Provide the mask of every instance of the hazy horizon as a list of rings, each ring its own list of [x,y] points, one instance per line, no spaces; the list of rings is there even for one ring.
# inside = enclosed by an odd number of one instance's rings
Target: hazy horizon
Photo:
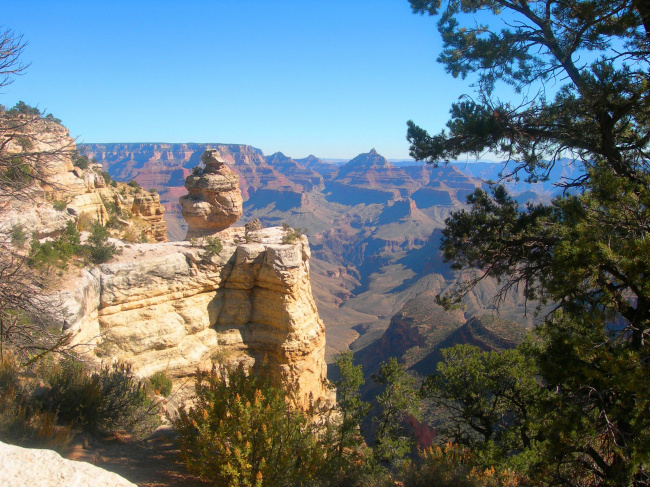
[[[23,36],[28,44],[20,60],[32,65],[0,94],[0,103],[10,107],[20,100],[55,114],[79,141],[118,141],[131,144],[144,140],[192,140],[202,144],[215,140],[233,140],[262,149],[266,155],[280,151],[298,159],[313,153],[337,159],[349,158],[375,147],[384,157],[407,160],[406,121],[410,119],[436,133],[444,127],[451,103],[464,93],[471,93],[470,81],[454,80],[435,60],[441,46],[435,19],[412,14],[407,0],[379,0],[370,4],[361,0],[334,0],[324,3],[289,0],[270,3],[254,0],[249,2],[196,0],[180,3],[169,1],[127,1],[102,2],[27,0],[4,5],[2,27]]]

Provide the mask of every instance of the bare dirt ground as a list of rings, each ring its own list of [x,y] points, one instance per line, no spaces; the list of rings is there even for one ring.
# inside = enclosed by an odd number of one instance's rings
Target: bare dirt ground
[[[206,487],[212,484],[199,479],[188,472],[178,457],[178,450],[175,441],[162,434],[143,441],[132,440],[129,436],[115,435],[105,439],[88,438],[81,435],[76,436],[71,446],[64,456],[69,459],[92,463],[106,470],[116,473],[141,487]]]

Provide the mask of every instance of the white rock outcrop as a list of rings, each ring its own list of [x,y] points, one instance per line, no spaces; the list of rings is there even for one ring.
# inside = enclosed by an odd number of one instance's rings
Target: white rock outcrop
[[[312,296],[309,272],[310,249],[305,236],[290,244],[282,243],[284,229],[272,228],[246,233],[244,228],[230,228],[216,235],[224,242],[222,251],[210,257],[202,247],[194,247],[188,242],[129,245],[116,261],[83,271],[81,278],[74,280],[74,288],[64,293],[70,331],[74,333],[76,343],[93,343],[93,355],[97,361],[122,361],[131,364],[133,372],[143,378],[163,369],[176,378],[190,376],[199,367],[205,369],[216,363],[243,363],[254,367],[266,362],[268,371],[278,375],[297,392],[296,401],[306,406],[310,400],[331,400],[331,391],[326,387],[325,341],[324,326],[319,316]]]
[[[135,487],[137,486],[118,475],[88,463],[69,460],[62,458],[56,451],[41,449],[29,449],[7,444],[0,442],[0,456],[2,463],[0,470],[0,484],[4,487],[85,487],[89,486],[98,487]]]

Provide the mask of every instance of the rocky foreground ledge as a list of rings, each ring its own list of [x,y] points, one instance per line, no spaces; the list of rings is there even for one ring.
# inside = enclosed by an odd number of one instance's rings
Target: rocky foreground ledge
[[[63,459],[56,451],[41,449],[29,449],[7,444],[0,442],[0,458],[2,458],[2,467],[0,471],[0,484],[4,487],[58,487],[62,486],[71,487],[135,487],[135,485],[118,475],[87,463]]]
[[[188,377],[199,368],[206,369],[217,363],[235,364],[241,362],[252,367],[266,363],[268,372],[276,374],[297,391],[297,402],[306,406],[310,400],[331,400],[332,392],[326,387],[325,341],[324,326],[319,316],[312,296],[309,274],[310,249],[306,236],[296,236],[292,243],[287,243],[287,232],[282,227],[248,231],[243,228],[229,228],[214,235],[224,246],[217,255],[205,250],[205,242],[178,242],[124,245],[122,254],[113,261],[84,271],[61,294],[67,317],[67,330],[74,335],[74,342],[86,349],[88,358],[97,363],[127,362],[137,376],[146,377],[163,370],[173,377]]]

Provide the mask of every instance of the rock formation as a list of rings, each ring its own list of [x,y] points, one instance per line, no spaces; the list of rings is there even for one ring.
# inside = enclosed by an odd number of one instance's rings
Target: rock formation
[[[135,487],[135,485],[118,475],[88,463],[69,460],[63,458],[55,451],[44,449],[31,449],[0,443],[0,458],[2,458],[2,467],[0,471],[0,484],[4,487],[57,487],[61,486],[78,487],[86,486],[101,487]]]
[[[198,175],[188,178],[189,196],[183,200],[183,209],[189,208],[190,236],[211,234],[221,242],[221,250],[207,252],[201,240],[162,244],[138,244],[124,247],[122,254],[112,262],[84,271],[75,288],[63,293],[66,302],[68,330],[73,333],[75,342],[92,344],[95,360],[116,360],[129,363],[137,376],[146,377],[163,370],[175,377],[187,377],[194,373],[197,367],[208,368],[215,363],[235,364],[242,362],[253,368],[266,364],[267,373],[275,374],[291,386],[297,403],[307,407],[310,400],[330,400],[331,393],[326,386],[325,342],[324,325],[319,316],[312,296],[309,272],[310,249],[307,238],[302,236],[288,244],[283,227],[262,229],[258,220],[245,227],[222,229],[241,215],[241,199],[236,176],[209,150],[203,158],[206,168]]]
[[[240,218],[242,211],[243,202],[239,185],[239,178],[213,150],[207,150],[202,157],[202,161],[205,165],[204,169],[200,169],[186,179],[185,186],[188,191],[188,195],[182,196],[179,200],[182,214],[189,225],[186,240],[214,234],[227,228]]]
[[[292,244],[283,244],[284,229],[276,227],[255,231],[255,243],[246,243],[245,228],[230,228],[218,234],[224,247],[218,255],[207,256],[204,250],[187,242],[156,244],[138,244],[127,247],[116,261],[83,271],[74,288],[66,292],[67,320],[77,343],[95,343],[94,354],[97,361],[116,360],[128,362],[137,375],[146,377],[163,370],[175,377],[189,376],[199,367],[208,368],[214,363],[237,363],[242,361],[251,367],[267,362],[269,371],[296,387],[299,404],[307,405],[309,398],[329,400],[331,393],[326,386],[325,341],[324,326],[318,314],[311,292],[309,265],[310,250],[307,238],[302,236]]]
[[[109,186],[101,173],[101,164],[91,164],[85,169],[73,166],[73,157],[76,153],[76,146],[67,129],[58,123],[45,119],[38,119],[29,125],[30,132],[26,135],[32,143],[32,151],[45,153],[39,158],[39,176],[37,183],[27,187],[23,198],[5,198],[0,202],[3,212],[3,220],[11,222],[11,226],[20,226],[30,233],[35,232],[37,238],[54,237],[61,233],[69,220],[84,221],[87,228],[93,221],[105,226],[111,217],[108,206],[113,205],[112,210],[126,210],[128,214],[138,220],[138,232],[142,230],[150,241],[167,242],[167,227],[163,217],[163,210],[157,194],[144,193],[141,189],[130,187],[122,183]],[[9,152],[21,153],[24,149],[16,143],[3,149]],[[59,209],[53,207],[54,202],[60,204]]]

